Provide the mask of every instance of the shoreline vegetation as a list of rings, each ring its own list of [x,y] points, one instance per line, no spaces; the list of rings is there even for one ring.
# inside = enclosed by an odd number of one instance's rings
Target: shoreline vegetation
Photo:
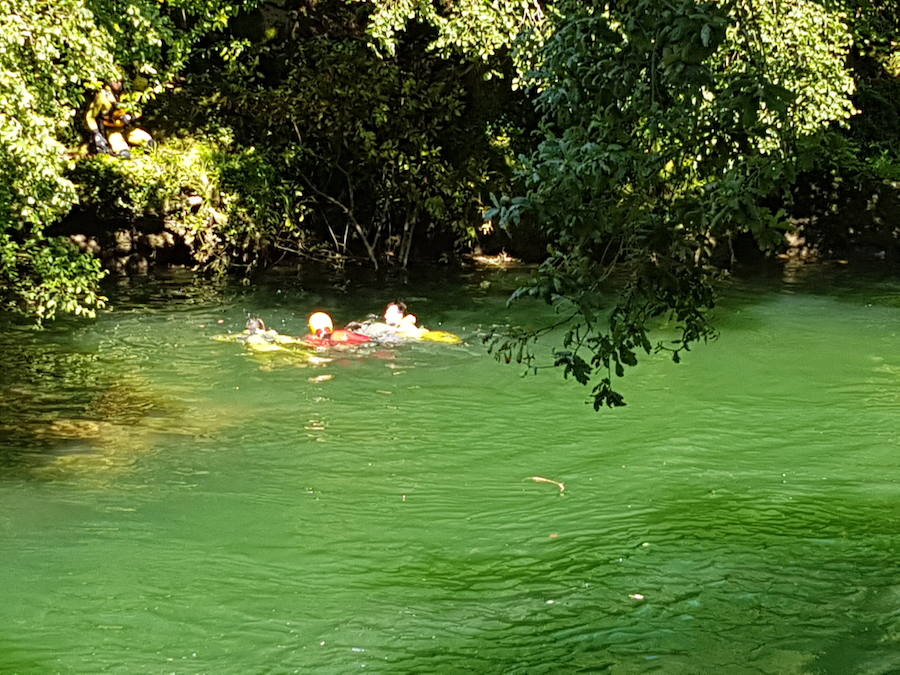
[[[124,15],[108,0],[27,1],[0,10],[0,309],[23,315],[39,325],[64,312],[90,317],[106,303],[98,284],[105,275],[139,275],[166,264],[246,278],[286,260],[389,269],[504,254],[537,265],[534,275],[513,297],[537,297],[570,319],[555,363],[568,376],[591,387],[597,407],[624,403],[611,384],[644,352],[665,351],[675,360],[692,345],[716,337],[709,318],[718,277],[734,264],[777,256],[790,261],[844,259],[900,261],[900,8],[895,0],[779,3],[677,0],[662,10],[650,0],[627,4],[565,0],[466,0],[460,3],[294,0],[223,2],[135,0]],[[88,152],[83,112],[94,93],[109,82],[125,83],[118,105],[152,134],[154,148],[133,148],[129,159]],[[496,336],[490,347],[499,358],[530,364],[528,345],[542,330]],[[651,345],[645,326],[665,316],[680,328],[677,340]],[[606,295],[610,279],[622,280],[615,298]]]

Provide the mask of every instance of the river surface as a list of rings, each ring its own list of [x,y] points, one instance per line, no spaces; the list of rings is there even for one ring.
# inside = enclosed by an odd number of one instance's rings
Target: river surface
[[[900,278],[839,267],[762,272],[727,284],[716,315],[721,337],[674,364],[661,354],[645,358],[620,384],[629,406],[595,414],[583,389],[550,369],[529,377],[487,355],[478,335],[496,322],[535,327],[554,315],[541,304],[504,305],[525,271],[490,269],[334,284],[282,270],[249,287],[217,288],[180,275],[126,282],[110,289],[112,308],[93,321],[65,319],[39,333],[6,321],[0,331],[0,672],[350,673],[348,672],[873,673],[900,671]],[[240,329],[252,313],[283,333],[302,334],[308,312],[327,308],[340,323],[374,312],[401,296],[425,325],[459,333],[465,345],[410,344],[346,355],[313,366],[288,354],[256,355],[210,336]]]

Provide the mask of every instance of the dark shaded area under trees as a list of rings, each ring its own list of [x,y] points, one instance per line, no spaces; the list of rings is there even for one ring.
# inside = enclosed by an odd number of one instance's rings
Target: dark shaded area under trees
[[[227,32],[209,36],[199,45],[178,83],[155,102],[148,120],[164,141],[180,143],[179,157],[190,143],[200,149],[205,180],[197,181],[175,168],[158,177],[158,194],[147,197],[146,176],[135,176],[135,162],[82,161],[73,174],[82,191],[81,207],[61,226],[71,232],[88,228],[131,232],[136,246],[164,227],[181,242],[185,211],[201,214],[208,222],[193,225],[197,235],[188,243],[198,263],[207,269],[249,272],[293,256],[341,265],[351,261],[377,266],[406,266],[413,261],[448,261],[480,245],[479,229],[490,191],[510,191],[516,154],[527,149],[525,135],[534,125],[534,115],[522,90],[513,91],[508,85],[514,69],[508,55],[495,54],[490,62],[428,52],[437,33],[425,23],[410,21],[392,56],[378,55],[366,33],[366,6],[337,2],[269,4],[232,20]],[[186,248],[169,246],[167,253],[156,251],[156,260],[177,260]],[[502,232],[493,246],[515,246],[513,239]],[[183,197],[202,197],[199,207],[186,208]],[[521,246],[537,255],[536,236]],[[202,232],[207,225],[217,241]]]

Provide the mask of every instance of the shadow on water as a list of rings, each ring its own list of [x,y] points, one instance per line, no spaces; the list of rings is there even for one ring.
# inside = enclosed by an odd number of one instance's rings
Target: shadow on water
[[[820,295],[855,304],[868,303],[892,307],[900,307],[900,268],[896,263],[882,262],[867,264],[842,261],[824,261],[816,263],[789,260],[785,261],[769,261],[761,265],[739,267],[733,274],[734,281],[726,285],[726,289],[737,287],[754,287],[764,295],[770,292],[785,294],[803,294]]]
[[[85,471],[111,473],[124,471],[153,449],[160,437],[198,438],[223,425],[222,421],[214,422],[209,413],[173,396],[173,391],[151,383],[137,354],[125,342],[106,340],[87,325],[63,320],[46,331],[38,332],[24,328],[10,328],[0,332],[0,459],[0,477],[23,477],[51,479]]]
[[[0,642],[0,666],[5,672],[14,673],[23,673],[54,672],[54,668],[51,664],[53,659],[51,655],[47,654],[42,658],[35,657],[31,651],[13,646]]]

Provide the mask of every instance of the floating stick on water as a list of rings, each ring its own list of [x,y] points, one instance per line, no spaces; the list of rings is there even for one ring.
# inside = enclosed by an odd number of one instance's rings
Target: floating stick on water
[[[531,480],[538,482],[543,482],[552,484],[557,486],[561,492],[565,492],[565,484],[561,482],[539,476],[530,476]]]

